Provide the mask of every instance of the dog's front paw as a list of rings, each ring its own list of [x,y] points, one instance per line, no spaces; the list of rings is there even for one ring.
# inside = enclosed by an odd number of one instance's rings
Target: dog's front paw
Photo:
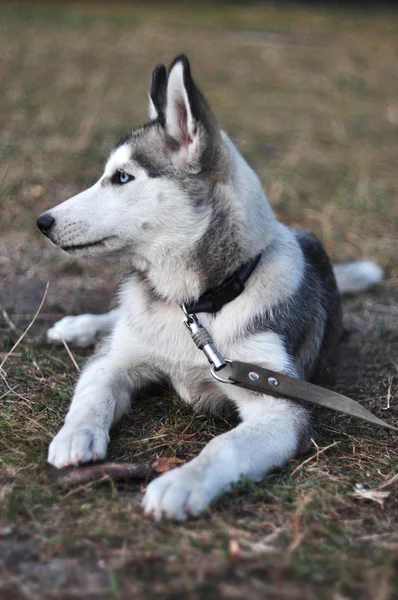
[[[182,521],[191,516],[195,517],[200,515],[209,505],[212,500],[217,494],[217,488],[209,489],[208,485],[204,487],[203,475],[201,476],[200,469],[196,468],[194,460],[181,467],[172,470],[162,475],[151,482],[148,486],[142,503],[146,514],[158,521],[163,518]]]
[[[95,344],[97,338],[98,330],[96,315],[84,314],[83,315],[63,317],[63,318],[47,331],[47,340],[52,343],[61,344],[64,339],[68,344],[69,343],[82,347],[90,346]]]
[[[48,462],[59,469],[68,466],[76,466],[82,463],[104,459],[106,455],[107,446],[109,442],[109,436],[107,431],[96,427],[83,427],[75,428],[66,425],[60,431],[53,440],[50,445],[48,455]]]

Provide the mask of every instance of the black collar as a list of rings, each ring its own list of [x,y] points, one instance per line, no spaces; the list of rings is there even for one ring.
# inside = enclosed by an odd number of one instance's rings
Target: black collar
[[[226,304],[232,301],[238,297],[244,289],[244,285],[252,274],[258,263],[261,257],[261,252],[255,258],[241,266],[231,275],[219,285],[206,291],[198,300],[191,303],[184,303],[185,310],[189,314],[194,314],[203,312],[214,313],[218,312]]]

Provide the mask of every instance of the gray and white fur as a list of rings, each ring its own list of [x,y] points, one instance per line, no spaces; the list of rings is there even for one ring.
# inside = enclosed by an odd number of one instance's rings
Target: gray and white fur
[[[154,70],[150,95],[150,122],[127,134],[111,153],[102,176],[92,187],[47,212],[37,219],[42,232],[56,245],[73,257],[96,257],[116,253],[127,256],[132,267],[121,288],[118,308],[107,315],[84,315],[62,319],[47,333],[50,341],[64,340],[87,346],[106,331],[109,336],[81,373],[64,425],[49,447],[48,461],[57,468],[105,458],[111,426],[129,411],[130,404],[144,386],[157,381],[168,381],[184,401],[198,409],[217,412],[232,406],[240,416],[239,426],[211,440],[195,459],[158,477],[148,485],[143,502],[145,513],[156,519],[167,518],[179,520],[202,513],[214,499],[243,476],[256,482],[310,445],[310,422],[307,410],[296,403],[247,391],[212,379],[205,356],[194,345],[184,324],[180,303],[197,299],[208,289],[224,281],[238,267],[261,253],[260,261],[241,294],[215,314],[199,314],[222,356],[254,363],[291,376],[306,379],[327,375],[336,352],[341,330],[340,291],[358,292],[380,280],[383,273],[374,263],[362,262],[333,268],[322,245],[309,233],[295,231],[278,222],[265,196],[260,181],[219,126],[208,105],[192,79],[188,60],[182,56],[175,59],[168,71],[162,64]]]

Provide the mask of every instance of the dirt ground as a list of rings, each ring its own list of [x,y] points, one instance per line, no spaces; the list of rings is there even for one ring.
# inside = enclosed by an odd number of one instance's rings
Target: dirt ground
[[[323,241],[334,260],[368,257],[385,268],[385,282],[361,297],[344,299],[345,327],[335,389],[354,398],[382,418],[398,426],[398,176],[396,167],[398,113],[397,16],[257,6],[204,5],[199,12],[188,4],[143,5],[10,3],[2,6],[0,67],[4,88],[0,118],[0,201],[2,210],[0,248],[0,363],[30,322],[50,280],[46,303],[30,331],[4,364],[0,380],[0,599],[148,598],[196,599],[389,600],[398,597],[398,460],[397,435],[327,411],[314,410],[316,444],[311,454],[291,460],[286,468],[257,485],[243,481],[199,519],[182,524],[155,523],[143,518],[140,503],[146,482],[116,482],[108,479],[80,484],[56,483],[46,462],[46,447],[66,414],[77,372],[67,351],[45,343],[45,329],[66,314],[108,310],[125,265],[111,259],[104,263],[70,261],[37,234],[34,219],[43,211],[94,182],[113,143],[126,128],[145,119],[147,82],[153,65],[184,50],[190,57],[199,81],[221,121],[260,176],[275,210],[285,222],[313,230]],[[196,455],[207,441],[235,424],[195,413],[167,390],[141,399],[113,433],[109,451],[110,460],[150,462],[160,458],[187,460]],[[91,351],[71,348],[75,360],[81,366]]]

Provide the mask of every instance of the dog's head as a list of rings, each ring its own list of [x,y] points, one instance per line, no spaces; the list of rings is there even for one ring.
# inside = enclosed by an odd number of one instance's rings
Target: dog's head
[[[163,252],[183,240],[199,241],[208,228],[212,212],[211,199],[215,186],[222,181],[224,165],[224,147],[222,135],[210,108],[192,79],[189,62],[184,55],[174,60],[168,72],[164,65],[157,66],[153,73],[150,93],[149,122],[127,134],[112,151],[101,177],[92,187],[42,214],[37,221],[38,227],[55,244],[73,256],[96,256],[123,251],[143,262],[150,262],[157,252]]]

